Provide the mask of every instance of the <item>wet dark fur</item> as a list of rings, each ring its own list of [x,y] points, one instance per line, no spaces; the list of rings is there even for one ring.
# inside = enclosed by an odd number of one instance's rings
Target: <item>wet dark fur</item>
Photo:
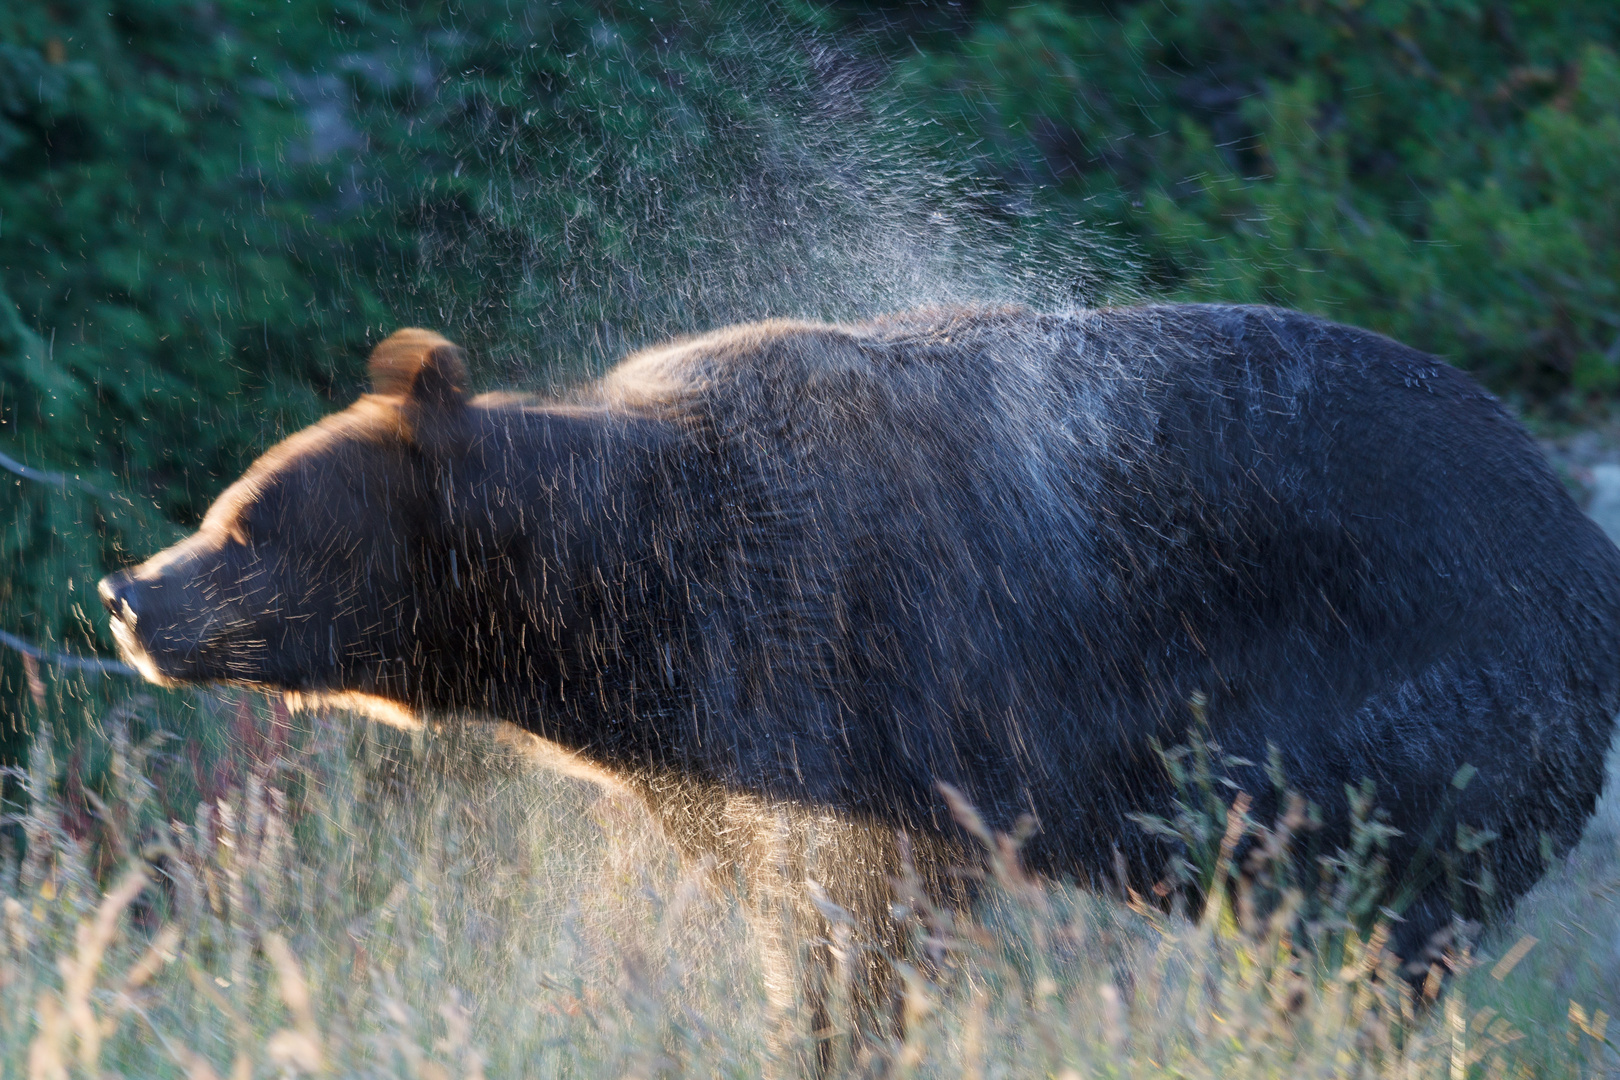
[[[1124,815],[1165,810],[1169,791],[1148,740],[1179,741],[1195,691],[1207,695],[1210,732],[1228,751],[1260,762],[1275,743],[1290,780],[1342,827],[1346,784],[1371,776],[1394,825],[1397,874],[1425,835],[1450,840],[1457,820],[1501,834],[1489,850],[1500,902],[1519,896],[1577,837],[1600,790],[1620,684],[1620,554],[1576,508],[1521,427],[1465,374],[1375,334],[1266,308],[1168,306],[1044,316],[1016,310],[912,314],[849,327],[776,322],[737,328],[641,353],[565,405],[462,399],[453,348],[432,344],[378,374],[383,391],[263,460],[224,498],[192,545],[105,584],[131,654],[164,679],[227,679],[288,689],[360,691],[423,713],[471,710],[508,719],[631,781],[692,850],[727,848],[726,806],[853,822],[874,854],[839,863],[844,890],[872,911],[895,828],[949,846],[957,837],[936,784],[958,785],[1000,829],[1029,812],[1040,824],[1025,853],[1039,871],[1111,880],[1117,844],[1139,887],[1158,878],[1163,854]],[[1450,916],[1443,881],[1418,896],[1398,939],[1409,954]],[[1258,768],[1242,778],[1257,797],[1271,790]],[[1479,775],[1460,793],[1450,783],[1465,763]]]

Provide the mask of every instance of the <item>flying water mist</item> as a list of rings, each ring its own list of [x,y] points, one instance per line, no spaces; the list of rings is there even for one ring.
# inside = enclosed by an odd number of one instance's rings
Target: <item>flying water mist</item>
[[[897,105],[890,74],[854,43],[731,24],[677,48],[655,43],[639,52],[603,23],[557,72],[515,74],[497,86],[446,79],[437,93],[455,100],[452,140],[488,181],[455,215],[426,214],[418,263],[398,305],[473,346],[480,379],[543,389],[600,371],[627,351],[669,337],[767,317],[846,320],[922,306],[1019,303],[1051,311],[1132,298],[1138,271],[1122,246],[1080,221],[1060,221],[1042,207],[1040,193],[976,173],[970,149]]]

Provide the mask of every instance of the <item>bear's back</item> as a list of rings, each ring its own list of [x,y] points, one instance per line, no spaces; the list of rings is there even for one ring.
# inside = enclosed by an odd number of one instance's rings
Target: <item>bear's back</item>
[[[726,472],[732,516],[706,538],[707,548],[737,553],[706,570],[717,594],[737,597],[733,647],[762,669],[759,684],[860,686],[848,696],[891,767],[927,780],[977,762],[980,797],[990,804],[1041,777],[1078,809],[1100,770],[1142,770],[1146,737],[1180,731],[1192,693],[1207,695],[1211,720],[1235,750],[1263,761],[1267,742],[1280,744],[1304,784],[1347,761],[1384,782],[1455,768],[1459,739],[1496,739],[1541,691],[1527,682],[1578,670],[1589,719],[1618,705],[1614,673],[1601,665],[1620,628],[1620,555],[1573,506],[1523,430],[1474,382],[1440,361],[1368,332],[1268,308],[1169,305],[1042,315],[1019,309],[922,311],[853,325],[764,322],[675,343],[630,358],[602,384],[607,399],[684,423]],[[1475,674],[1496,670],[1511,689],[1433,722],[1411,722],[1410,702],[1481,693]],[[1566,727],[1550,757],[1568,763],[1585,737]],[[1123,809],[1146,792],[1099,783]],[[1338,779],[1316,793],[1336,804]]]

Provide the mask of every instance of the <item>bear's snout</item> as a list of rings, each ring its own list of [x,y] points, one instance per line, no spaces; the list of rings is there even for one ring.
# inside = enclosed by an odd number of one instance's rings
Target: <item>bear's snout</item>
[[[206,529],[139,565],[107,576],[98,583],[98,593],[108,613],[111,633],[123,658],[149,680],[163,686],[215,681],[230,681],[291,690],[319,689],[341,678],[364,678],[342,666],[355,623],[365,610],[318,603],[290,604],[297,594],[282,584],[289,565],[279,558],[261,558],[270,546],[250,547],[217,530]]]
[[[168,670],[157,662],[140,633],[142,597],[138,581],[131,570],[107,575],[98,583],[97,591],[110,617],[110,627],[121,654],[149,680],[162,685],[171,685],[184,675]]]
[[[174,573],[172,566],[155,570],[149,564],[106,576],[98,584],[97,591],[108,612],[111,632],[123,657],[150,680],[164,686],[221,677],[227,673],[209,669],[207,641],[227,619],[222,611],[199,602],[195,579]]]
[[[124,572],[105,576],[98,584],[98,593],[106,610],[114,621],[126,621],[132,624],[137,621],[137,617],[129,601],[130,579]]]

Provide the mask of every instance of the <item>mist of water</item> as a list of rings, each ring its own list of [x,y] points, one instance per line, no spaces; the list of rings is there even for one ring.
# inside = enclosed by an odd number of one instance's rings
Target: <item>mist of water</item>
[[[922,306],[1017,303],[1053,311],[1135,297],[1138,269],[1123,244],[1084,222],[1059,220],[1043,203],[1041,191],[978,172],[970,146],[899,106],[890,75],[857,40],[828,41],[792,31],[729,28],[702,43],[700,56],[625,57],[655,78],[603,77],[579,59],[568,86],[569,106],[634,119],[557,137],[537,135],[526,125],[558,101],[531,99],[533,82],[476,91],[479,104],[459,110],[461,143],[491,179],[479,194],[480,214],[429,233],[401,306],[431,313],[441,331],[474,345],[482,378],[541,388],[603,369],[628,350],[672,336],[768,317],[847,320]],[[599,27],[590,47],[610,55],[625,49],[610,29]],[[476,298],[450,283],[471,278],[486,285]],[[670,82],[702,84],[690,93],[671,92]],[[466,93],[452,78],[439,93]]]

